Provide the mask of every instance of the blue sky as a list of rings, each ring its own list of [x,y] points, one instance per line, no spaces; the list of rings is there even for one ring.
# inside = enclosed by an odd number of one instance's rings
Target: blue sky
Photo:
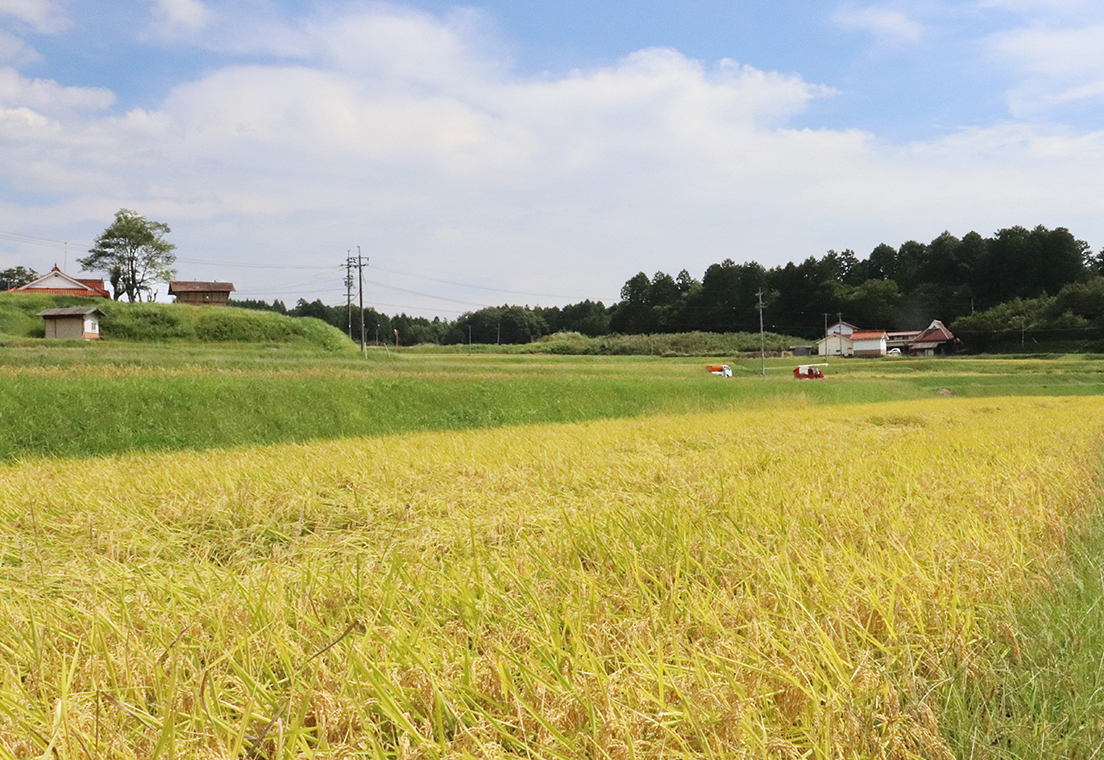
[[[47,269],[56,261],[76,275],[75,260],[122,206],[171,225],[182,278],[233,280],[241,297],[343,301],[341,261],[357,245],[370,259],[367,301],[384,311],[453,317],[465,310],[501,303],[560,304],[587,298],[615,301],[622,283],[638,271],[702,274],[707,265],[728,257],[773,265],[849,247],[863,257],[877,244],[1033,224],[1068,227],[1098,251],[1104,244],[1104,131],[1104,6],[1088,0],[902,0],[879,2],[579,2],[387,3],[269,0],[0,0],[0,268],[18,265]]]

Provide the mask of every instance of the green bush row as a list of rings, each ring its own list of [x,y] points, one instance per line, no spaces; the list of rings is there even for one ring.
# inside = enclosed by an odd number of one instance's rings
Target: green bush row
[[[768,332],[761,338],[758,333],[724,333],[694,332],[644,335],[617,335],[589,337],[576,332],[562,332],[546,336],[533,343],[521,346],[516,350],[521,353],[533,353],[589,355],[711,356],[722,356],[758,352],[765,343],[765,350],[775,353],[789,349],[792,345],[809,343],[798,338]]]

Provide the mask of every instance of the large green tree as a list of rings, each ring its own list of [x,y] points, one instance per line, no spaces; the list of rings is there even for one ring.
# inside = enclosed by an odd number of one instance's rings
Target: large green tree
[[[39,277],[38,273],[33,270],[21,266],[18,266],[0,271],[0,290],[7,290],[25,285],[31,282]]]
[[[171,267],[177,258],[173,252],[175,246],[163,237],[171,231],[167,224],[148,220],[133,210],[121,209],[116,213],[114,222],[98,237],[88,256],[77,260],[86,270],[107,272],[117,301],[124,293],[130,302],[150,300],[157,282],[170,282],[176,273]]]

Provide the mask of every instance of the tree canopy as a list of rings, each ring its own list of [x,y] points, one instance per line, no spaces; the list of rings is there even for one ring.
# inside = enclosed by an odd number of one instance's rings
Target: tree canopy
[[[0,272],[0,290],[8,290],[25,285],[33,281],[39,277],[38,273],[31,269],[26,268],[22,266],[17,266],[1,271]]]
[[[176,273],[171,267],[176,259],[175,246],[163,237],[171,231],[167,224],[148,220],[135,211],[123,208],[116,213],[114,221],[97,239],[88,256],[77,260],[88,271],[101,271],[108,274],[117,301],[124,293],[130,302],[150,300],[157,282],[170,282]]]

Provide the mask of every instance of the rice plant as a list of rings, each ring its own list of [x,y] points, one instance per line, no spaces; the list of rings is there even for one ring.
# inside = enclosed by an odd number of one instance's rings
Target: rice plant
[[[950,681],[984,683],[1019,642],[1017,610],[1066,569],[1066,541],[1094,514],[1103,408],[1093,399],[949,399],[824,407],[798,402],[777,408],[449,433],[428,433],[216,451],[19,461],[0,466],[0,661],[0,746],[9,757],[103,758],[450,758],[953,757],[942,726]]]

